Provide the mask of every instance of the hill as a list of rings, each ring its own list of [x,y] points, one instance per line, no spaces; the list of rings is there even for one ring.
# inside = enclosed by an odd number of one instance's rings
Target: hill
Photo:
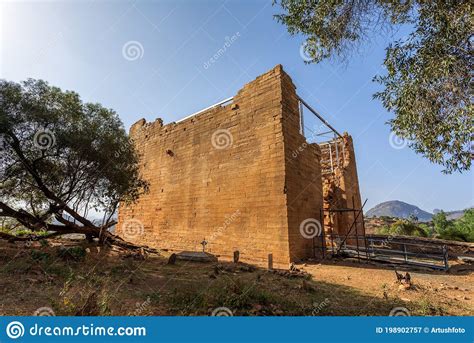
[[[425,211],[414,205],[409,204],[398,200],[382,202],[366,212],[365,217],[379,217],[384,216],[402,218],[407,218],[412,215],[417,217],[419,221],[431,221],[433,214]]]

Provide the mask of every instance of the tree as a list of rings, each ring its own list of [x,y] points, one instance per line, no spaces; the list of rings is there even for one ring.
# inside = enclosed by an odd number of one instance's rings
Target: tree
[[[474,212],[469,212],[472,210],[466,210],[465,216],[467,214],[467,218],[460,219],[455,221],[447,219],[446,214],[442,211],[438,213],[433,216],[433,224],[438,238],[449,240],[465,241],[466,242],[472,240],[472,231],[469,230],[472,228],[472,215]]]
[[[446,213],[443,211],[441,211],[437,213],[432,217],[433,224],[435,231],[439,234],[447,230],[453,225],[451,221],[447,219]]]
[[[462,217],[455,221],[455,226],[457,230],[465,235],[467,241],[472,242],[474,242],[474,209],[472,208],[464,211],[464,215]]]
[[[43,81],[30,79],[22,84],[0,80],[0,140],[1,144],[0,195],[0,217],[11,218],[34,234],[28,239],[36,239],[39,232],[48,232],[41,237],[51,237],[67,233],[85,233],[89,238],[98,237],[101,242],[107,241],[124,246],[128,245],[107,230],[116,223],[112,218],[120,202],[134,202],[148,187],[148,183],[140,178],[138,166],[138,156],[116,113],[97,104],[83,103],[77,93],[68,91],[64,92]],[[86,218],[91,210],[104,213],[103,220],[98,224]],[[3,231],[0,236],[12,240],[21,239]]]
[[[277,20],[287,26],[289,34],[302,34],[307,37],[304,47],[310,59],[307,63],[317,63],[332,57],[346,59],[354,48],[364,40],[372,39],[375,32],[386,34],[389,30],[403,26],[413,28],[407,37],[393,42],[387,47],[384,64],[388,72],[384,75],[378,75],[373,79],[384,86],[384,90],[374,95],[387,110],[394,112],[395,116],[389,123],[393,132],[407,140],[410,147],[433,162],[444,166],[444,173],[470,170],[472,156],[471,145],[473,114],[473,106],[470,100],[470,83],[473,64],[472,34],[473,30],[470,2],[457,0],[412,1],[394,0],[365,0],[359,1],[337,0],[322,1],[274,0],[274,4],[279,2],[284,13],[276,15]]]

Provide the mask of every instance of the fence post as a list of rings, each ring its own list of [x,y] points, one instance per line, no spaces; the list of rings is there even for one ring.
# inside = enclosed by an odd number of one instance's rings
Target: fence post
[[[443,257],[445,270],[447,270],[449,269],[448,254],[448,250],[446,245],[443,245],[442,249],[443,251]]]
[[[370,253],[370,257],[375,257],[374,255],[373,242],[373,241],[370,237],[369,239]]]
[[[409,262],[408,261],[407,251],[406,244],[403,244],[404,256],[404,257],[405,262]]]

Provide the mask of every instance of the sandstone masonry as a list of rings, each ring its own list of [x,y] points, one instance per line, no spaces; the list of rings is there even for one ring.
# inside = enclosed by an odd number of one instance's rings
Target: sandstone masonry
[[[266,265],[270,253],[275,266],[288,266],[289,262],[316,256],[321,246],[316,239],[306,239],[300,230],[301,223],[309,218],[323,222],[323,178],[321,174],[321,150],[318,144],[308,144],[300,131],[299,105],[294,85],[280,64],[246,85],[235,95],[231,104],[215,107],[179,122],[163,125],[161,118],[149,124],[143,119],[131,126],[130,133],[142,158],[141,167],[142,176],[150,182],[150,192],[142,196],[137,203],[131,205],[121,204],[116,232],[132,242],[174,251],[202,251],[201,241],[206,241],[205,250],[224,259],[231,259],[234,251],[240,251],[240,260]],[[355,181],[354,191],[360,204],[357,175],[351,175],[346,178]],[[130,223],[139,223],[144,230],[130,230]],[[292,156],[298,149],[298,157]]]

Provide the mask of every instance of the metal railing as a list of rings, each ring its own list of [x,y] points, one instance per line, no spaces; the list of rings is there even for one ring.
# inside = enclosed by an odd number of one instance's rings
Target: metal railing
[[[322,171],[322,175],[333,173],[336,167],[342,167],[344,159],[345,149],[341,134],[324,118],[312,107],[307,102],[297,95],[299,108],[300,122],[300,133],[306,138],[308,142],[316,143],[321,147],[322,156],[321,165],[323,166]],[[312,114],[323,124],[319,129],[321,132],[316,133],[312,131],[312,135],[308,137],[305,133],[305,127],[309,130],[305,124],[305,108]],[[325,141],[318,141],[320,137],[326,137]],[[325,127],[329,130],[320,129]],[[330,141],[326,138],[331,138]]]
[[[398,240],[392,237],[388,237],[385,239],[355,236],[355,235],[348,236],[346,241],[343,241],[339,235],[330,235],[331,244],[329,245],[329,249],[332,253],[337,255],[342,253],[351,257],[355,257],[365,259],[369,261],[376,261],[394,264],[408,265],[443,270],[449,269],[448,249],[446,245],[413,243]],[[354,240],[357,244],[353,244]]]
[[[342,135],[330,124],[315,110],[306,102],[299,96],[297,95],[298,101],[299,99],[300,120],[300,130],[303,136],[304,136],[304,123],[303,106],[305,107],[313,114],[326,126],[330,129],[330,131],[325,133],[329,133],[332,132],[340,138],[342,138]],[[322,133],[318,134],[322,136]]]
[[[222,106],[233,101],[233,97],[229,97],[229,98],[223,100],[219,102],[205,108],[196,112],[181,119],[175,122],[176,123],[178,123],[195,116],[210,109],[220,106]]]

